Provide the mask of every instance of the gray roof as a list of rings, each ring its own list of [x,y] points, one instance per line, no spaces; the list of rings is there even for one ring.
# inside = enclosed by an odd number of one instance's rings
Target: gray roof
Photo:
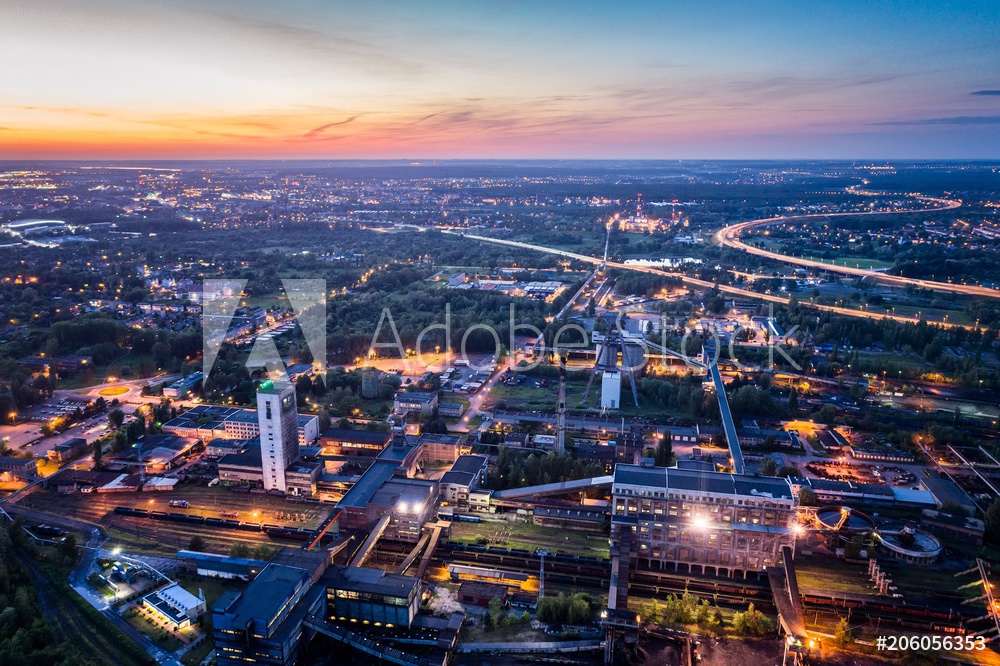
[[[658,467],[643,467],[635,465],[617,464],[614,474],[614,485],[623,484],[637,486],[645,486],[662,490],[708,492],[719,494],[738,495],[745,496],[770,494],[774,498],[792,499],[791,485],[783,478],[740,475],[699,470]]]
[[[297,589],[308,583],[310,576],[306,570],[298,568],[271,564],[263,569],[240,596],[232,611],[235,615],[234,626],[245,627],[255,620],[270,625],[280,614]]]
[[[401,402],[411,403],[427,404],[438,398],[438,394],[435,392],[402,391],[396,394],[396,399]]]
[[[361,476],[336,505],[340,508],[365,508],[369,502],[379,488],[393,476],[398,466],[396,461],[376,460]]]
[[[450,470],[452,472],[463,472],[477,474],[488,464],[488,457],[480,455],[461,455],[456,460]]]
[[[391,433],[356,429],[330,428],[321,434],[321,437],[341,441],[378,444],[385,444],[389,442],[391,438]]]
[[[392,574],[388,574],[382,570],[359,567],[336,566],[331,568],[324,574],[323,579],[327,586],[333,588],[380,595],[388,595],[403,598],[409,598],[410,594],[419,586],[420,580],[415,577]]]

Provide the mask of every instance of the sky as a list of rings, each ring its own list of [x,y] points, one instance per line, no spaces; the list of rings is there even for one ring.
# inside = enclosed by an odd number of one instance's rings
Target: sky
[[[794,2],[516,1],[401,2],[149,0],[2,0],[0,14],[0,159],[362,158],[941,159],[996,159],[1000,152],[1000,1]]]

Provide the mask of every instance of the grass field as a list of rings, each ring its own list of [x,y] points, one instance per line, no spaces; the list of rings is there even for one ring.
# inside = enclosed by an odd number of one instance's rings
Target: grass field
[[[876,592],[868,578],[866,564],[853,564],[827,557],[821,558],[797,557],[795,565],[796,575],[800,588],[811,588],[831,593],[842,593],[874,596]],[[893,583],[908,601],[925,599],[939,601],[935,594],[955,594],[957,587],[966,582],[971,582],[971,578],[959,580],[954,577],[955,571],[905,565],[887,561],[880,561],[881,568],[892,578]],[[974,588],[960,592],[968,598],[975,598],[979,593]]]
[[[557,382],[553,381],[550,386],[536,388],[524,385],[511,386],[496,384],[490,392],[489,400],[493,402],[504,401],[509,409],[533,411],[555,411],[558,388]],[[621,388],[621,403],[619,413],[624,416],[644,416],[652,418],[678,416],[674,411],[664,409],[661,405],[648,403],[640,394],[638,409],[633,400],[630,387],[626,377]],[[586,408],[581,404],[586,392],[587,380],[573,379],[566,382],[566,405],[568,410],[578,410]],[[600,378],[596,378],[592,386],[586,404],[591,407],[599,405],[601,388]]]
[[[819,559],[805,558],[797,558],[795,565],[796,577],[800,588],[811,588],[831,593],[842,593],[866,595],[874,595],[874,591],[868,579],[864,565],[849,564],[840,560],[834,560],[829,558]]]
[[[897,316],[914,317],[921,316],[928,321],[943,321],[947,315],[947,322],[967,325],[974,323],[973,319],[969,317],[968,313],[961,310],[935,309],[924,307],[904,305],[899,305],[890,310],[884,311]],[[878,308],[872,307],[868,311],[881,315],[884,312]]]
[[[129,392],[130,388],[123,386],[111,386],[98,391],[99,395],[107,397],[111,397],[121,395]]]
[[[465,543],[476,543],[480,537],[488,539],[491,544],[499,547],[523,549],[533,551],[537,548],[547,548],[552,554],[561,549],[571,554],[589,557],[609,557],[609,545],[608,540],[593,534],[591,539],[587,539],[587,533],[543,527],[523,522],[491,522],[471,523],[457,522],[452,524],[450,540]]]

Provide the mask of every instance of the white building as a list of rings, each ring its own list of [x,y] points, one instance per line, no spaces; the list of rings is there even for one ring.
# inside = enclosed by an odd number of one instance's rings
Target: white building
[[[161,619],[172,625],[175,630],[185,628],[203,615],[206,611],[206,601],[190,593],[179,585],[175,584],[143,597],[142,602],[143,607]]]
[[[620,409],[620,400],[622,380],[621,372],[617,371],[606,371],[602,375],[601,409]]]
[[[296,397],[294,385],[281,382],[275,383],[263,382],[257,392],[257,412],[259,425],[263,479],[263,487],[268,490],[286,491],[285,469],[299,456],[299,442],[296,405]]]

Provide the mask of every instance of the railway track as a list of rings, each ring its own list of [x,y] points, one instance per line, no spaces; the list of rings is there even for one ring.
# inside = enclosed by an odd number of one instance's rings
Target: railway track
[[[24,555],[18,557],[27,569],[37,592],[43,616],[60,641],[69,642],[82,652],[87,658],[117,666],[134,666],[134,661],[121,655],[114,643],[108,639],[76,605],[71,599],[66,598],[67,592],[56,587],[44,572],[39,569],[36,564]]]

